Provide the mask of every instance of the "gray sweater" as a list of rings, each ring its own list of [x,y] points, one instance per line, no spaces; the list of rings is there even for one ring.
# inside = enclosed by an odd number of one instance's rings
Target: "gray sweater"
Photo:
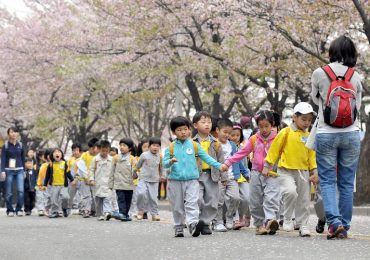
[[[313,72],[311,80],[312,84],[312,88],[311,95],[313,102],[319,106],[318,116],[319,120],[317,129],[317,133],[333,133],[344,132],[359,131],[359,124],[358,117],[353,125],[345,128],[338,128],[332,127],[328,125],[324,122],[323,113],[323,104],[326,100],[328,89],[330,85],[330,80],[327,75],[322,68],[318,68]],[[362,91],[361,78],[359,74],[355,72],[352,77],[350,82],[357,89],[356,106],[358,111],[360,111],[362,95]],[[337,76],[343,76],[349,67],[337,62],[329,63],[330,66]],[[318,97],[316,96],[319,91],[320,96]]]
[[[140,180],[142,180],[148,182],[159,182],[160,177],[162,174],[161,163],[160,165],[161,158],[160,154],[154,154],[149,151],[142,153],[138,162],[136,166],[136,170],[141,170],[138,174],[139,181]]]

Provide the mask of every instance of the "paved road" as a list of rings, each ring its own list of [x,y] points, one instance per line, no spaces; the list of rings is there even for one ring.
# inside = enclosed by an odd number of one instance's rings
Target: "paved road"
[[[128,223],[112,220],[108,222],[98,222],[95,218],[83,219],[79,216],[71,216],[67,218],[51,219],[36,216],[7,218],[4,211],[0,209],[0,259],[141,259],[213,259],[301,259],[349,259],[353,260],[364,259],[370,260],[370,217],[364,216],[355,216],[353,223],[353,231],[350,239],[339,241],[327,241],[324,235],[314,235],[310,238],[299,238],[297,232],[293,233],[280,232],[275,236],[254,236],[254,229],[250,228],[224,233],[216,233],[211,236],[201,236],[193,239],[187,232],[185,238],[174,238],[171,223],[171,213],[163,209],[160,213],[162,217],[161,222],[143,221],[135,221]],[[316,219],[313,215],[311,223],[313,232]]]

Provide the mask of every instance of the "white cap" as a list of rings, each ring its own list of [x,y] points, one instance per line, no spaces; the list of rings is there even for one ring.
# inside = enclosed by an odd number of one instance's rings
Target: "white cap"
[[[313,113],[314,116],[318,115],[317,114],[313,109],[311,105],[309,103],[305,102],[301,102],[297,104],[294,108],[294,113],[298,113],[297,112],[302,114],[306,114]]]

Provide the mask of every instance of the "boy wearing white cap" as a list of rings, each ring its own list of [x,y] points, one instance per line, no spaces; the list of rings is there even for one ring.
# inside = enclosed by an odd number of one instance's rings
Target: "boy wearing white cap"
[[[309,174],[317,174],[316,166],[315,151],[309,149],[305,147],[305,143],[309,135],[308,129],[313,119],[316,115],[311,105],[305,102],[300,102],[294,108],[293,123],[288,127],[281,130],[274,140],[265,159],[265,166],[262,172],[266,177],[278,159],[278,167],[277,171],[280,184],[281,193],[284,204],[284,219],[283,230],[290,232],[294,230],[294,225],[292,219],[293,211],[295,213],[296,224],[300,226],[299,235],[305,237],[310,235],[308,225],[310,201]]]

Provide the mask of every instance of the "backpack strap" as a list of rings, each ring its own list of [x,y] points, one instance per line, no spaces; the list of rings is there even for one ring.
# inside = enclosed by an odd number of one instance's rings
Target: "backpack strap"
[[[221,144],[217,139],[215,142],[215,147],[214,145],[216,153],[218,154],[220,149]]]
[[[337,76],[329,65],[326,65],[323,67],[322,68],[327,75],[331,81],[333,81],[337,80]]]
[[[344,77],[345,81],[350,81],[354,73],[354,69],[350,67],[349,66],[345,74],[344,73]]]
[[[194,150],[195,160],[196,158],[196,164],[199,165],[200,165],[199,154],[198,155],[199,150],[198,152],[199,148],[198,143],[194,141],[192,141],[193,146]]]
[[[170,158],[171,160],[174,156],[174,142],[172,142],[169,147]]]

